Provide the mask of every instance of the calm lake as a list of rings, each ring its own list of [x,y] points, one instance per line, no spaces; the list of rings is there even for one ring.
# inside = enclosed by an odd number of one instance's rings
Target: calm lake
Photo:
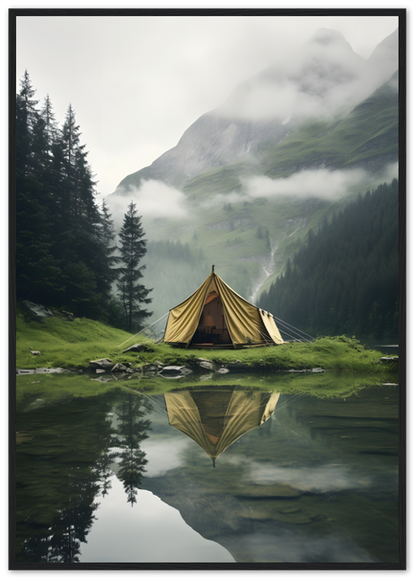
[[[19,400],[17,407],[17,563],[145,563],[188,565],[194,563],[223,564],[225,568],[236,563],[258,564],[321,563],[377,564],[398,562],[398,385],[391,384],[361,388],[349,396],[325,398],[298,393],[279,392],[279,378],[271,378],[271,390],[249,389],[230,384],[222,386],[207,380],[190,389],[170,381],[172,391],[156,395],[117,390],[87,398],[68,398],[49,403],[37,395]]]

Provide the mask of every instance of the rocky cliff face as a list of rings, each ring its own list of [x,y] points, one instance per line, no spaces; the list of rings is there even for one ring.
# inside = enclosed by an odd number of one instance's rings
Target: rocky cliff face
[[[280,139],[287,133],[287,128],[278,121],[266,122],[257,122],[236,118],[230,118],[219,116],[214,113],[208,113],[200,118],[185,131],[177,146],[166,152],[156,160],[149,168],[149,178],[160,180],[169,185],[181,188],[195,177],[208,169],[227,164],[247,154],[253,146],[269,138]],[[141,177],[140,173],[134,174],[120,184],[121,186],[136,183],[136,179]]]
[[[391,77],[398,67],[398,35],[397,31],[385,39],[375,50],[367,61],[356,54],[340,33],[321,28],[298,52],[277,59],[277,64],[263,71],[238,87],[221,107],[202,116],[186,130],[177,145],[154,161],[152,165],[128,176],[119,183],[116,193],[122,193],[132,187],[139,187],[143,179],[159,180],[180,189],[204,171],[243,159],[261,142],[270,141],[275,146],[295,127],[306,119],[315,118],[342,117]]]

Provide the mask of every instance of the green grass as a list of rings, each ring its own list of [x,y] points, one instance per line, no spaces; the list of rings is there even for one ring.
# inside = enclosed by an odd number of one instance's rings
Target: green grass
[[[79,373],[48,374],[22,375],[17,377],[16,386],[16,401],[18,410],[22,408],[27,408],[37,406],[41,406],[54,402],[61,402],[80,397],[85,398],[97,396],[117,390],[129,391],[128,387],[121,382],[104,383],[96,380],[92,380],[92,376],[88,373],[83,374]]]
[[[367,349],[355,339],[349,339],[343,336],[322,338],[312,343],[293,343],[272,347],[220,350],[180,349],[162,343],[156,344],[142,336],[132,336],[127,333],[88,319],[76,319],[72,322],[57,318],[47,318],[43,324],[33,320],[26,320],[20,311],[17,318],[17,367],[22,369],[51,368],[78,369],[71,373],[18,375],[16,394],[18,406],[43,405],[76,397],[92,397],[117,390],[139,393],[160,394],[175,389],[231,386],[245,389],[275,391],[290,394],[303,394],[321,398],[350,396],[365,387],[386,382],[397,383],[397,367],[379,364],[381,353]],[[159,361],[166,365],[188,365],[195,371],[179,380],[171,380],[156,376],[147,376],[140,372],[106,383],[96,380],[98,376],[88,372],[89,361],[100,358],[109,358],[114,362],[131,363],[132,368],[140,369],[143,365]],[[240,361],[248,366],[241,372],[236,370],[225,375],[200,369],[197,365],[197,358],[205,358],[219,365],[226,365]],[[145,341],[150,351],[141,353],[122,353],[129,345]],[[289,369],[310,369],[316,367],[326,369],[325,373],[285,372]],[[201,374],[210,375],[209,381],[200,381]],[[41,351],[41,356],[32,356],[31,349]]]
[[[110,353],[117,354],[116,347],[131,337],[130,333],[107,326],[96,321],[83,318],[77,318],[72,322],[55,317],[46,319],[44,323],[26,320],[23,314],[18,312],[16,323],[16,360],[17,368],[30,369],[43,367],[50,368],[55,368],[59,367],[67,369],[79,367],[88,367],[90,360],[109,357]],[[38,357],[31,354],[32,350],[41,352]]]
[[[17,368],[25,369],[61,367],[65,369],[88,368],[90,361],[101,358],[110,358],[113,362],[131,363],[132,368],[138,368],[148,363],[159,361],[166,365],[196,365],[196,358],[205,358],[221,365],[230,364],[238,360],[251,368],[267,372],[292,369],[297,370],[314,368],[318,367],[339,372],[358,373],[368,372],[381,374],[387,370],[379,361],[382,353],[366,349],[359,341],[342,336],[322,338],[310,343],[290,343],[268,347],[237,349],[188,349],[176,348],[163,343],[156,343],[141,336],[133,336],[128,333],[88,319],[76,319],[72,322],[55,317],[46,319],[44,323],[25,319],[24,314],[19,310],[17,318],[16,349]],[[149,351],[138,353],[123,353],[123,350],[135,343],[146,341]],[[30,350],[41,351],[39,356],[32,355]]]

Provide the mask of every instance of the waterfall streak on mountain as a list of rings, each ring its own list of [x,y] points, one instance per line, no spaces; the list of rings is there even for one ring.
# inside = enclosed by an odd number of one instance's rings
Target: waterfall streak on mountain
[[[269,277],[273,274],[274,268],[274,255],[277,249],[278,245],[276,242],[272,248],[269,256],[265,259],[260,264],[264,272],[254,284],[254,288],[249,301],[256,305],[256,301],[258,297],[260,290]]]

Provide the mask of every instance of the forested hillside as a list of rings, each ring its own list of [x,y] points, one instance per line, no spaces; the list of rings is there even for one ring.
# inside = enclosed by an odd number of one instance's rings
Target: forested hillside
[[[331,221],[324,220],[316,233],[309,229],[308,239],[304,246],[296,252],[292,260],[288,260],[284,274],[273,283],[269,290],[261,295],[259,305],[282,319],[314,336],[340,334],[381,337],[386,336],[397,336],[398,328],[398,181],[394,180],[389,184],[383,184],[373,191],[359,196],[357,200],[338,213],[334,213]]]
[[[75,315],[101,320],[123,328],[129,327],[131,322],[126,322],[126,292],[120,297],[113,294],[113,286],[121,271],[128,274],[137,290],[136,278],[141,278],[140,268],[123,263],[123,253],[117,251],[114,228],[110,212],[104,202],[100,208],[96,201],[96,185],[85,147],[81,142],[81,130],[77,124],[74,109],[69,104],[62,128],[56,121],[50,99],[46,97],[43,107],[39,107],[29,76],[26,71],[16,98],[16,294],[18,301],[29,300],[51,307],[64,308]],[[135,308],[136,328],[148,315],[140,306],[136,291]],[[147,252],[143,241],[141,254],[135,256],[136,262]],[[144,236],[138,225],[133,235]],[[137,270],[134,277],[131,272]]]

